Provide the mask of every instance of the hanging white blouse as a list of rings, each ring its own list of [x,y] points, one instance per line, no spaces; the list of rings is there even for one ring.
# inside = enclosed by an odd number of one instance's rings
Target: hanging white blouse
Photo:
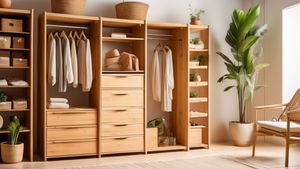
[[[67,37],[66,33],[63,30],[61,34],[62,46],[62,52],[64,60],[64,90],[62,91],[66,92],[67,88],[67,84],[73,83],[74,79],[73,78],[73,74],[72,65],[70,49],[70,43],[68,38]]]
[[[152,90],[153,100],[157,101],[161,101],[161,72],[159,58],[159,52],[160,48],[156,47],[158,48],[154,51],[154,53],[152,61],[151,70],[151,74]]]
[[[84,92],[85,91],[90,91],[90,90],[92,86],[93,75],[92,68],[92,59],[91,50],[90,43],[89,39],[86,39],[86,56],[85,54],[86,58],[86,84]]]
[[[54,35],[55,40],[56,44],[56,64],[58,67],[58,78],[59,88],[59,92],[64,92],[64,72],[63,65],[64,61],[63,57],[62,52],[61,40],[57,32]]]
[[[56,83],[56,42],[54,38],[52,31],[48,36],[47,47],[47,51],[48,65],[48,83],[52,86],[54,86]]]
[[[173,69],[172,52],[167,46],[165,46],[166,52],[165,63],[164,76],[163,74],[164,84],[164,111],[170,112],[172,111],[172,107],[173,93],[172,94],[174,87],[174,80]]]
[[[70,44],[71,60],[72,64],[73,80],[74,80],[73,82],[73,86],[75,89],[78,85],[78,65],[77,56],[76,45],[75,40],[71,37],[69,37]]]

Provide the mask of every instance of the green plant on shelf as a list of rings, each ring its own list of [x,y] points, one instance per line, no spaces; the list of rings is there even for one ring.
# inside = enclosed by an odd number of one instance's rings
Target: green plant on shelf
[[[23,127],[21,126],[18,118],[15,118],[14,121],[11,122],[8,126],[9,133],[8,138],[9,136],[7,144],[8,143],[10,145],[16,145],[17,143],[18,138],[19,136],[19,132],[23,130]]]
[[[190,92],[190,98],[194,98],[198,97],[198,93],[196,92]]]
[[[5,93],[3,92],[1,92],[0,95],[0,102],[6,102],[7,101],[7,97]]]
[[[199,43],[200,41],[200,39],[198,37],[193,39],[189,42],[192,44],[196,44],[195,45]]]
[[[191,82],[196,81],[197,81],[197,77],[196,77],[195,73],[191,73],[190,76],[190,80]]]
[[[192,59],[189,60],[192,62],[199,62],[199,65],[207,65],[208,64],[208,60],[206,55],[201,55],[196,58]]]

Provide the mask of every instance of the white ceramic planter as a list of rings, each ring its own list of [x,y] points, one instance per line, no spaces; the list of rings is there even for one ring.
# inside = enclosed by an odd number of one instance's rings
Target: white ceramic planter
[[[254,124],[252,123],[245,123],[243,124],[239,123],[229,122],[229,127],[232,138],[235,146],[246,147],[251,145],[252,141],[253,132],[254,128]]]
[[[17,163],[22,161],[23,157],[24,148],[24,144],[22,143],[20,143],[16,145],[8,145],[7,142],[2,142],[1,145],[1,153],[2,161],[5,163]]]

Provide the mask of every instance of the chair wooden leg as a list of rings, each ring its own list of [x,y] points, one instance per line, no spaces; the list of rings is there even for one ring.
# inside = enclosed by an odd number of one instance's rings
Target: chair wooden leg
[[[257,138],[256,134],[254,134],[253,139],[253,145],[252,156],[255,156],[255,150],[256,138]]]
[[[289,145],[289,139],[286,139],[286,148],[285,161],[285,167],[288,167],[289,159],[289,147],[290,143]]]

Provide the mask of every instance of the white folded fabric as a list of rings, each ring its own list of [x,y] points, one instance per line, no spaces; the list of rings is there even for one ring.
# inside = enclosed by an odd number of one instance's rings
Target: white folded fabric
[[[16,78],[7,78],[8,84],[14,86],[28,86],[29,85],[26,81]]]
[[[48,109],[68,109],[69,108],[69,104],[63,103],[49,103],[47,106]]]
[[[0,86],[7,86],[8,84],[6,79],[0,79]]]
[[[68,100],[65,98],[50,98],[49,101],[51,103],[68,103]]]

